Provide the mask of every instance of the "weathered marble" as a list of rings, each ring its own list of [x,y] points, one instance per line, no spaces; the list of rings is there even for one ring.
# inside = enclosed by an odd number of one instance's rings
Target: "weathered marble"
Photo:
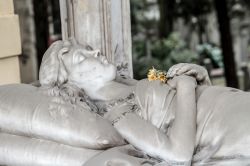
[[[85,165],[110,165],[114,166],[123,165],[149,165],[153,166],[168,165],[240,165],[250,165],[250,123],[249,119],[250,113],[250,94],[237,89],[212,86],[206,70],[200,66],[192,64],[177,64],[168,71],[169,81],[165,84],[157,81],[139,80],[141,81],[124,80],[116,81],[116,67],[96,50],[88,50],[72,39],[65,41],[59,41],[53,44],[45,54],[40,71],[41,94],[51,96],[58,106],[60,114],[54,114],[55,118],[59,115],[64,115],[66,126],[75,126],[74,117],[77,121],[80,125],[80,117],[72,116],[77,109],[67,110],[69,103],[74,108],[84,109],[78,114],[84,117],[84,112],[89,111],[86,115],[100,118],[104,125],[95,126],[99,131],[106,130],[120,133],[113,135],[112,139],[100,141],[106,147],[114,147],[102,151],[92,151],[96,148],[85,149],[86,145],[73,144],[61,139],[54,140],[49,137],[56,133],[56,128],[51,132],[45,132],[47,137],[37,137],[42,140],[41,145],[46,143],[45,148],[38,147],[35,138],[39,133],[28,135],[34,138],[21,138],[8,135],[3,125],[1,131],[7,135],[0,135],[0,139],[10,144],[10,141],[20,140],[26,144],[13,147],[0,144],[0,164],[16,164],[21,159],[10,157],[18,152],[32,153],[32,157],[27,157],[19,163],[32,163],[32,165],[55,165],[56,159],[49,160],[45,152],[48,144],[44,141],[51,140],[50,144],[60,150],[57,143],[62,144],[62,150],[65,144],[82,149],[80,153],[86,153],[88,158],[77,158],[76,154],[64,158],[69,163],[81,163]],[[18,101],[15,105],[0,109],[1,115],[15,116],[17,122],[24,122],[27,126],[36,122],[39,126],[44,122],[36,121],[39,115],[26,113],[23,119],[18,109]],[[8,127],[12,134],[23,136],[25,130],[31,132],[36,128],[18,128],[14,121]],[[88,134],[88,138],[92,136],[102,138],[108,132],[93,134],[97,131],[84,130],[84,126],[79,131],[83,134]],[[23,146],[27,145],[28,139],[32,142],[31,147],[37,147],[36,151],[29,149],[24,150]],[[22,106],[29,107],[30,104],[33,108],[35,102],[29,103],[22,102]],[[123,138],[129,145],[115,147],[124,143]],[[40,110],[42,116],[46,113],[46,109]],[[5,87],[1,87],[0,91],[5,94]],[[92,123],[88,123],[87,128],[91,129]],[[64,152],[70,154],[70,150],[66,148]],[[64,154],[58,154],[63,157],[58,158],[62,162]],[[0,101],[8,101],[6,95],[0,96],[7,99]],[[56,123],[51,121],[42,125]],[[44,157],[46,163],[40,164]],[[36,93],[28,91],[31,96]],[[32,101],[40,100],[33,97]],[[48,100],[49,96],[40,101]],[[112,144],[114,137],[117,142]],[[75,133],[75,139],[80,139]],[[9,154],[6,158],[6,150]],[[16,109],[13,114],[12,108]],[[21,90],[24,95],[25,90]],[[5,123],[6,118],[2,118]]]

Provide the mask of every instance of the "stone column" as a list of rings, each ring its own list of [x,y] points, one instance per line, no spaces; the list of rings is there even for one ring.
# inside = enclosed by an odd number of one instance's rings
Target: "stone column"
[[[63,39],[74,36],[80,43],[84,45],[88,45],[95,49],[100,49],[103,54],[112,62],[115,63],[118,69],[118,74],[133,77],[132,68],[132,62],[131,39],[131,34],[130,11],[130,0],[60,0],[61,11],[62,29]]]
[[[21,47],[20,36],[19,23],[18,16],[14,14],[13,0],[0,0],[0,54],[0,85],[4,84],[15,83],[19,83],[20,81],[20,73],[18,56],[16,56],[21,54]]]

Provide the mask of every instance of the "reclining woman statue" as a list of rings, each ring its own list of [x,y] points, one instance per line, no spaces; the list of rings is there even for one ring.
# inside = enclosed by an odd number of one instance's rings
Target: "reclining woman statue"
[[[203,67],[192,64],[178,64],[172,67],[168,72],[170,78],[165,84],[158,81],[154,81],[142,80],[138,81],[126,79],[117,81],[116,76],[116,68],[97,50],[88,50],[76,43],[71,41],[57,41],[48,49],[43,59],[39,75],[41,88],[46,89],[45,87],[66,87],[74,87],[68,97],[77,95],[84,92],[89,98],[85,98],[89,106],[98,108],[92,110],[103,117],[113,125],[116,130],[127,142],[145,153],[148,158],[164,165],[247,165],[250,163],[250,123],[249,119],[250,115],[250,94],[233,88],[223,87],[211,86],[207,72]],[[134,162],[135,158],[129,158],[123,155],[118,155],[111,150],[107,150],[103,152],[95,152],[84,165],[117,165],[121,164],[134,165],[142,165]],[[64,143],[80,147],[80,143],[74,144],[61,139]],[[106,140],[101,142],[105,144],[104,148],[111,147]],[[121,140],[120,142],[116,140],[118,146],[125,143]],[[146,165],[157,165],[150,163],[143,163]],[[110,127],[105,123],[106,128]],[[116,133],[116,138],[120,138]],[[120,150],[121,153],[126,150]],[[91,119],[87,122],[91,123]],[[90,151],[92,147],[88,147]]]
[[[152,81],[142,80],[132,84],[124,84],[115,80],[116,72],[116,68],[103,56],[97,51],[92,51],[92,55],[88,55],[84,49],[80,46],[66,46],[62,48],[64,52],[61,58],[61,63],[65,70],[64,75],[59,73],[58,78],[62,77],[61,82],[67,82],[75,85],[84,90],[87,95],[98,105],[101,114],[112,122],[117,131],[131,144],[140,149],[150,156],[174,164],[182,164],[187,165],[192,164],[220,164],[241,165],[250,164],[250,94],[237,89],[226,87],[211,86],[207,72],[203,67],[192,64],[178,64],[172,67],[168,72],[169,77],[173,77],[165,85],[159,81]],[[43,77],[43,72],[39,74]]]

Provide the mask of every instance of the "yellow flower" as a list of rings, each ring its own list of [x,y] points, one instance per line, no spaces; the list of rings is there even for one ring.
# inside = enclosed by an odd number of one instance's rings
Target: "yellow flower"
[[[164,83],[167,81],[167,78],[165,74],[163,73],[159,73],[159,76],[158,74],[157,79]]]
[[[157,71],[153,66],[152,69],[150,69],[147,75],[149,81],[152,81],[157,79]]]
[[[154,74],[148,74],[148,80],[150,81],[157,80],[157,76]]]
[[[157,70],[153,67],[152,69],[149,69],[149,71],[147,75],[149,81],[158,80],[159,80],[163,83],[166,83],[167,79],[167,75],[165,71]]]

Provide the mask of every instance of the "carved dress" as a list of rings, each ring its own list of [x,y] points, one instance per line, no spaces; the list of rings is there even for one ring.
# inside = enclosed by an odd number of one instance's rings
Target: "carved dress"
[[[197,127],[195,151],[193,155],[192,165],[240,165],[238,166],[250,165],[250,94],[236,89],[211,86],[198,86],[196,90],[197,118]],[[144,80],[138,82],[134,93],[135,97],[135,102],[139,109],[135,113],[139,115],[142,119],[148,121],[158,128],[158,133],[154,132],[146,127],[140,131],[134,131],[133,128],[125,127],[126,124],[122,124],[128,135],[132,133],[141,136],[142,140],[135,137],[129,137],[129,142],[133,142],[133,144],[143,144],[144,149],[140,149],[147,154],[154,154],[154,151],[157,151],[161,145],[160,140],[165,138],[161,134],[168,135],[175,118],[175,103],[176,105],[175,97],[176,91],[172,89],[166,84],[162,84],[158,81],[149,82]],[[190,163],[181,163],[177,161],[167,161],[157,160],[160,161],[165,165],[190,165]],[[132,124],[127,124],[128,126],[139,125],[137,121],[131,121]],[[117,118],[117,119],[126,118],[126,113]],[[151,132],[151,138],[147,137],[146,132]],[[115,160],[108,157],[109,161]],[[157,156],[152,156],[156,159],[157,159]],[[155,146],[155,150],[151,148]]]
[[[119,115],[111,121],[114,125],[124,118],[130,113],[139,115],[141,119],[148,121],[155,126],[157,131],[165,133],[171,125],[173,121],[173,117],[168,110],[170,106],[175,95],[175,90],[173,90],[168,86],[164,84],[159,83],[158,81],[154,82],[149,82],[146,80],[140,80],[137,84],[134,92],[127,97],[111,101],[105,102],[99,101],[94,103],[98,106],[100,115],[105,117],[109,114],[115,113],[118,111],[120,111]],[[138,150],[134,144],[125,146],[123,147],[113,148],[102,153],[96,156],[87,162],[85,166],[97,165],[101,166],[105,166],[108,162],[110,166],[124,165],[133,166],[160,166],[162,165],[167,166],[172,164],[167,163],[156,157],[146,153],[144,150],[148,148],[148,144],[145,142],[144,149]],[[150,132],[145,125],[144,130],[141,130],[141,133],[135,132],[133,130],[125,129],[124,131],[128,134],[143,134],[143,132]],[[140,122],[136,121],[132,121],[128,124],[124,124],[124,127],[126,127],[130,124],[132,127],[136,125],[140,125]],[[136,138],[131,138],[135,140],[131,142],[143,143],[144,140]],[[156,143],[149,140],[150,146]],[[126,107],[126,109],[122,110],[123,107]],[[145,140],[150,139],[145,137]]]
[[[197,110],[197,122],[196,145],[192,165],[241,165],[239,166],[250,165],[250,93],[241,91],[241,90],[226,87],[208,86],[198,86],[196,90]],[[160,83],[141,82],[138,85],[137,95],[141,104],[142,112],[142,117],[147,120],[149,120],[162,131],[167,134],[170,130],[175,118],[175,111],[174,107],[175,101],[174,90],[168,89],[170,88],[164,85],[159,85]]]
[[[194,155],[193,161],[194,165],[236,165],[243,166],[250,165],[250,97],[250,93],[231,88],[226,88],[214,86],[207,88],[201,93],[199,98],[197,101],[197,123],[196,146],[196,151]]]
[[[164,161],[157,154],[165,152],[162,148],[162,143],[171,131],[171,127],[175,120],[176,92],[167,85],[156,81],[150,82],[143,80],[137,83],[136,88],[133,95],[129,96],[123,100],[116,102],[119,104],[109,103],[113,108],[125,105],[129,105],[129,109],[114,118],[114,124],[119,130],[123,134],[127,136],[127,140],[130,145],[120,146],[108,149],[104,151],[81,147],[78,140],[88,138],[90,142],[92,141],[96,128],[100,130],[98,135],[102,136],[105,135],[108,139],[112,131],[114,135],[113,127],[98,117],[93,116],[87,112],[91,110],[86,106],[86,111],[76,111],[75,106],[71,104],[62,103],[65,109],[58,109],[58,115],[48,110],[55,107],[50,107],[49,103],[59,105],[61,101],[56,98],[52,98],[45,96],[41,97],[36,88],[28,85],[11,85],[0,88],[1,96],[0,115],[0,163],[8,165],[77,165],[96,165],[100,166],[108,165],[113,166],[124,165],[131,166],[190,165],[192,161],[184,163],[172,160]],[[196,91],[197,117],[197,126],[195,151],[193,157],[192,165],[223,165],[246,166],[250,164],[250,94],[242,91],[230,88],[198,86]],[[138,116],[127,121],[123,120],[134,114]],[[77,140],[67,139],[70,132]],[[98,142],[92,142],[90,146],[101,144]],[[119,142],[120,137],[116,136],[116,141]],[[98,123],[100,128],[95,127]],[[43,132],[39,131],[44,128]],[[55,114],[57,118],[54,119]]]

